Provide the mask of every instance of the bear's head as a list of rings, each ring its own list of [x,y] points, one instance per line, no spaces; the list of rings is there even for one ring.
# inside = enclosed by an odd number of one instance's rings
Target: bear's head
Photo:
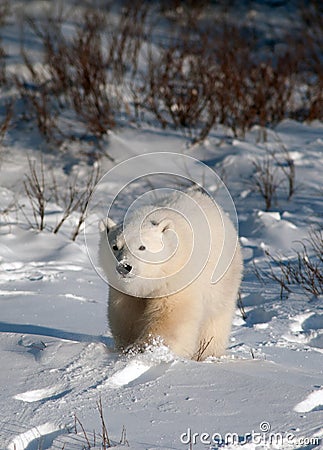
[[[167,296],[181,289],[186,282],[185,274],[191,257],[194,238],[190,224],[182,217],[170,209],[158,209],[151,211],[141,211],[131,217],[122,224],[116,224],[110,218],[100,224],[100,241],[99,256],[100,262],[110,285],[116,289],[133,296],[151,298]]]

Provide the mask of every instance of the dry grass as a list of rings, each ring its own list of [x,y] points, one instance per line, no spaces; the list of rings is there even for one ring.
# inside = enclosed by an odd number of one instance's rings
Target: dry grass
[[[79,434],[78,428],[82,429],[80,433],[83,436],[87,450],[93,449],[98,447],[103,450],[107,450],[109,448],[119,446],[130,446],[126,436],[126,430],[125,426],[123,426],[119,443],[115,443],[110,439],[106,422],[104,415],[103,407],[101,398],[101,396],[97,402],[97,410],[99,414],[100,418],[101,431],[99,432],[94,431],[93,433],[87,433],[83,424],[78,417],[74,414],[74,433]]]
[[[199,347],[195,354],[193,355],[192,359],[198,362],[202,361],[204,359],[205,355],[205,353],[207,349],[213,340],[215,338],[211,337],[208,341],[206,340],[205,339],[200,342]]]
[[[317,297],[323,294],[323,232],[320,230],[310,232],[309,237],[300,243],[301,249],[294,251],[294,255],[288,258],[277,255],[273,255],[268,251],[266,252],[268,260],[266,270],[260,270],[256,267],[256,272],[259,278],[263,280],[269,279],[276,282],[280,287],[280,295],[282,299],[285,292],[289,293],[300,287],[305,294],[310,297],[315,296]]]

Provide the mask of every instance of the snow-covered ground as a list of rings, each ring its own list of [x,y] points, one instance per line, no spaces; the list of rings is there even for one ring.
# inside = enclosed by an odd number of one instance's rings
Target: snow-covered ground
[[[10,130],[0,154],[0,361],[0,448],[13,450],[64,449],[100,448],[101,423],[97,403],[101,398],[106,424],[111,442],[122,447],[126,442],[119,444],[124,426],[130,449],[213,449],[222,448],[265,449],[302,449],[323,448],[323,311],[322,298],[309,297],[299,288],[281,300],[279,285],[269,280],[264,285],[256,276],[254,268],[267,269],[265,249],[288,255],[299,240],[306,238],[311,227],[322,228],[323,206],[322,176],[323,164],[323,123],[317,121],[306,125],[286,119],[273,130],[268,129],[266,142],[259,141],[260,131],[256,126],[242,140],[231,137],[227,130],[215,130],[203,145],[188,148],[181,133],[165,132],[151,126],[138,129],[126,127],[109,135],[109,153],[118,162],[140,154],[166,151],[187,154],[202,161],[221,175],[236,205],[239,222],[239,232],[244,258],[244,277],[241,294],[246,320],[237,308],[227,355],[220,359],[198,362],[179,359],[163,347],[155,347],[143,354],[123,356],[115,352],[106,319],[107,286],[96,273],[89,260],[83,233],[72,243],[70,236],[76,220],[73,215],[56,235],[50,229],[58,220],[61,210],[54,202],[48,208],[45,231],[41,232],[31,229],[26,217],[33,222],[32,212],[22,182],[28,170],[27,157],[39,160],[39,143],[30,137],[23,141],[25,130]],[[250,178],[254,170],[253,160],[264,157],[269,150],[281,154],[282,148],[288,151],[296,167],[296,192],[288,202],[285,183],[280,184],[276,201],[269,212],[265,212],[263,199],[251,189]],[[53,152],[43,153],[45,174],[52,170],[62,190],[67,178],[63,154],[58,160]],[[84,173],[84,162],[66,162],[74,173]],[[111,161],[102,161],[102,171],[112,168]],[[116,186],[108,179],[104,187],[113,191]],[[90,215],[87,220],[95,222],[98,218]],[[129,192],[136,193],[137,183]]]
[[[100,433],[100,422],[96,403],[101,396],[111,440],[118,441],[124,424],[131,448],[188,448],[188,431],[198,434],[195,448],[208,448],[206,435],[237,433],[242,441],[244,435],[270,425],[270,432],[261,437],[265,449],[271,433],[282,433],[287,448],[316,448],[296,439],[322,436],[322,378],[323,320],[322,299],[309,299],[300,291],[280,300],[279,286],[271,282],[263,286],[253,272],[253,261],[265,264],[264,248],[268,246],[273,250],[288,251],[295,241],[305,236],[311,224],[320,223],[322,210],[320,186],[323,157],[322,146],[323,124],[302,125],[288,121],[278,126],[272,136],[279,137],[295,159],[298,189],[289,203],[282,198],[272,212],[264,212],[259,194],[246,192],[244,179],[252,167],[252,157],[264,151],[265,144],[256,144],[258,130],[254,130],[242,141],[232,140],[219,145],[216,137],[210,139],[207,145],[194,150],[194,156],[213,165],[212,158],[215,153],[225,171],[226,181],[237,206],[245,265],[245,276],[242,287],[242,299],[247,315],[245,322],[237,308],[228,355],[218,361],[195,362],[180,360],[162,348],[140,356],[121,356],[115,353],[106,322],[107,287],[90,264],[82,236],[72,243],[67,232],[54,235],[50,231],[36,232],[17,220],[14,213],[9,213],[1,219],[1,270],[0,275],[1,329],[1,448],[37,449],[40,435],[43,448],[80,448],[87,443],[81,432],[73,434],[74,413],[80,419],[92,441],[94,428]],[[178,138],[151,130],[128,131],[111,138],[111,148],[117,152],[120,139],[131,155],[133,149],[181,151],[183,145]],[[17,147],[8,148],[2,164],[1,195],[6,200],[15,195],[17,181],[25,172],[24,152]],[[296,435],[295,441],[286,441],[288,432]]]

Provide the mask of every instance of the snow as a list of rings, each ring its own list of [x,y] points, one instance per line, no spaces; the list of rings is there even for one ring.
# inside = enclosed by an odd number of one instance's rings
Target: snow
[[[70,240],[75,218],[70,218],[58,234],[53,234],[50,228],[59,218],[59,205],[52,204],[47,217],[47,228],[42,232],[31,229],[20,210],[6,208],[16,200],[25,205],[25,213],[31,222],[33,218],[22,184],[23,176],[28,170],[27,155],[38,160],[40,146],[33,129],[25,140],[26,130],[12,129],[5,142],[5,151],[0,156],[0,362],[0,448],[11,450],[86,449],[86,438],[78,425],[76,434],[74,414],[82,424],[93,448],[98,449],[101,425],[97,404],[100,397],[110,438],[117,447],[124,425],[131,450],[215,449],[219,448],[253,450],[280,448],[302,449],[323,448],[323,313],[322,298],[308,298],[300,288],[281,300],[279,286],[272,281],[262,285],[254,273],[254,262],[263,270],[266,266],[265,249],[287,255],[306,237],[312,225],[322,228],[323,208],[322,185],[323,151],[323,122],[301,123],[286,119],[274,129],[267,129],[267,142],[259,142],[259,129],[255,127],[242,139],[232,139],[221,129],[212,132],[207,142],[190,149],[181,132],[165,131],[148,125],[138,129],[128,126],[109,135],[109,152],[118,163],[134,156],[160,152],[173,152],[197,158],[222,175],[237,207],[239,231],[245,266],[241,295],[247,318],[243,319],[237,307],[228,352],[224,357],[200,362],[181,360],[163,346],[156,345],[139,355],[121,355],[116,352],[106,319],[107,287],[91,265],[82,233],[74,243]],[[287,201],[286,186],[280,185],[276,202],[268,213],[262,200],[247,184],[253,171],[253,160],[265,155],[268,148],[278,148],[282,141],[296,165],[296,191],[291,200]],[[44,165],[53,171],[63,190],[67,177],[66,166],[76,173],[84,174],[86,167],[82,161],[67,154],[56,161],[53,153],[47,151],[44,155]],[[91,257],[95,258],[98,217],[95,210],[89,215],[87,240]],[[98,195],[105,203],[131,173],[126,171],[123,179],[107,179]],[[19,44],[12,38],[15,25],[11,24],[6,35],[13,57],[11,70],[17,70]],[[128,189],[128,202],[141,187],[137,181]],[[227,433],[236,433],[239,442],[232,444],[224,439]],[[270,440],[271,432],[283,438],[277,445]],[[102,162],[104,170],[110,170],[113,164],[107,160]],[[122,214],[122,205],[116,204],[115,213]],[[195,442],[190,445],[187,436],[195,434]],[[264,14],[262,10],[254,10],[256,16]],[[210,190],[217,190],[217,184],[210,184]],[[258,437],[252,440],[249,435],[261,433]],[[214,434],[223,442],[212,440]]]
[[[252,270],[254,260],[264,265],[264,245],[278,251],[289,250],[294,241],[306,235],[312,214],[320,224],[318,201],[311,202],[313,179],[320,180],[317,154],[312,158],[311,138],[303,147],[303,157],[307,162],[307,170],[302,169],[302,190],[288,203],[283,202],[279,210],[265,212],[257,195],[250,192],[246,198],[238,198],[243,182],[227,169],[229,180],[227,184],[237,205],[242,245],[245,257],[245,277],[242,288],[242,299],[247,315],[245,322],[237,309],[228,354],[219,360],[209,360],[204,363],[180,360],[165,349],[154,348],[142,355],[121,356],[114,352],[113,342],[106,324],[107,287],[97,275],[88,259],[82,235],[73,244],[68,233],[53,235],[48,229],[41,233],[28,228],[10,216],[2,224],[0,237],[1,257],[0,287],[1,317],[0,327],[1,333],[0,347],[2,367],[0,374],[0,429],[1,448],[35,450],[41,441],[44,448],[81,448],[86,443],[82,432],[73,435],[73,414],[77,415],[92,442],[94,428],[100,433],[100,421],[96,403],[101,396],[110,436],[117,443],[124,424],[131,449],[176,449],[189,448],[179,439],[188,429],[199,434],[194,448],[207,448],[201,439],[202,434],[238,433],[240,444],[220,444],[226,448],[310,448],[303,446],[275,447],[266,441],[257,446],[249,442],[242,444],[242,437],[253,431],[258,434],[260,424],[266,420],[274,433],[294,433],[297,439],[318,437],[321,433],[322,415],[322,308],[319,298],[310,300],[301,292],[292,293],[287,299],[280,300],[278,287],[272,283],[262,286]],[[150,130],[146,132],[146,144],[152,152],[161,148],[178,150],[177,140],[167,134],[163,137]],[[127,148],[140,147],[139,143],[143,138],[140,132],[128,132],[128,137],[121,135]],[[26,169],[22,164],[6,161],[1,171],[22,172]],[[303,132],[317,134],[316,126],[304,124],[296,127],[301,141]],[[245,150],[232,155],[231,163],[234,167],[239,159],[246,160]],[[2,183],[14,196],[15,188],[4,176]],[[194,158],[200,150],[203,160],[212,147],[195,149]],[[289,123],[290,135],[295,133],[294,123]],[[255,145],[251,135],[248,142],[253,150]],[[258,143],[258,152],[264,151],[262,145]],[[219,445],[212,442],[209,447],[215,448]],[[18,146],[14,151],[21,154]]]
[[[37,441],[45,435],[48,442],[50,436],[52,436],[51,442],[58,433],[59,429],[52,423],[47,422],[47,423],[40,425],[25,432],[20,434],[12,440],[8,447],[9,450],[23,450],[27,448],[36,448],[32,444]]]
[[[323,408],[323,389],[322,389],[315,391],[308,395],[308,397],[303,401],[296,405],[294,409],[298,412],[308,412],[312,411],[316,409],[319,410]]]

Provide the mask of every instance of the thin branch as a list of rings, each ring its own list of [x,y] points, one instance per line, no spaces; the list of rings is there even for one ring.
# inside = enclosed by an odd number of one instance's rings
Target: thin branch
[[[105,422],[103,411],[102,400],[100,396],[98,403],[97,401],[97,406],[100,416],[102,428],[102,434],[103,446],[103,450],[105,450],[109,447],[111,447],[111,445],[107,429]]]

